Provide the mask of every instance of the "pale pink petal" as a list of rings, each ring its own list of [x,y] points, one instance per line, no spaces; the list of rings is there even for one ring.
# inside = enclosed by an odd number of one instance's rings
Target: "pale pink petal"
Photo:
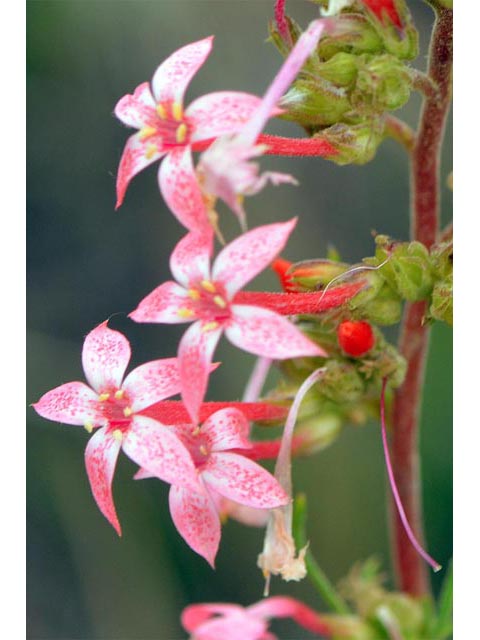
[[[123,441],[123,450],[130,458],[144,469],[167,483],[174,483],[194,491],[203,492],[203,487],[199,482],[196,470],[190,454],[172,430],[156,421],[141,415],[135,415],[132,419],[131,426]]]
[[[268,309],[246,305],[231,305],[232,318],[226,329],[226,335],[233,344],[241,349],[254,354],[280,360],[305,356],[326,356],[325,352],[317,345],[305,336],[297,327],[284,317]]]
[[[82,352],[82,364],[88,383],[98,392],[120,387],[127,366],[131,356],[130,344],[125,336],[119,332],[109,329],[105,321],[89,333],[85,339]]]
[[[193,308],[193,301],[188,295],[187,290],[171,280],[158,287],[141,301],[136,310],[129,314],[130,318],[137,322],[156,322],[172,324],[189,322],[195,319]]]
[[[276,640],[277,637],[267,632],[268,623],[259,619],[249,615],[244,609],[242,611],[229,614],[225,616],[218,617],[214,617],[197,627],[193,636],[193,640]]]
[[[201,233],[211,233],[211,226],[207,218],[207,212],[202,193],[198,184],[192,161],[190,146],[176,148],[170,151],[160,167],[158,176],[160,190],[168,206],[177,218],[187,229]]]
[[[218,411],[211,415],[204,423],[201,428],[202,435],[206,437],[207,441],[208,449],[212,451],[218,451],[237,448],[250,448],[252,445],[248,439],[249,431],[249,423],[241,411],[235,408],[226,408]]]
[[[145,168],[161,158],[165,154],[160,137],[156,136],[142,140],[140,132],[128,137],[120,162],[117,174],[116,186],[117,196],[116,208],[120,207],[124,199],[127,188],[132,178]]]
[[[182,103],[185,91],[192,78],[207,58],[211,50],[213,42],[213,36],[201,40],[187,45],[179,49],[169,56],[157,69],[152,80],[152,84],[153,94],[157,102],[161,103],[174,101]]]
[[[212,271],[212,279],[223,283],[230,295],[234,294],[259,273],[264,270],[283,249],[296,223],[296,218],[284,223],[276,223],[259,227],[245,233],[234,240],[221,251],[215,261]]]
[[[173,485],[170,490],[169,497],[170,512],[174,523],[179,533],[194,551],[206,559],[209,564],[214,568],[215,557],[219,546],[221,531],[219,516],[207,491],[203,495],[196,492],[190,491],[178,486]]]
[[[152,473],[143,468],[139,468],[139,470],[134,474],[133,479],[138,480],[156,478],[156,476]]]
[[[226,615],[238,612],[240,613],[244,611],[244,608],[236,604],[216,603],[204,603],[187,606],[183,611],[181,617],[181,622],[185,630],[190,633],[194,631],[202,624],[215,615]]]
[[[48,392],[42,396],[38,402],[32,405],[39,415],[50,420],[73,425],[84,425],[89,423],[93,426],[99,426],[105,422],[102,413],[99,409],[98,395],[89,387],[81,382],[71,382],[60,386]]]
[[[190,281],[195,280],[210,280],[210,260],[213,250],[213,228],[201,234],[191,232],[181,239],[174,249],[170,258],[170,268],[173,275],[178,282],[188,288]]]
[[[128,126],[140,129],[156,119],[155,102],[151,93],[150,87],[148,82],[144,82],[135,89],[133,95],[128,94],[122,97],[118,102],[114,110],[116,117]]]
[[[214,351],[223,330],[222,326],[215,329],[206,330],[201,322],[196,322],[186,332],[180,341],[178,354],[182,391],[182,398],[186,408],[194,423],[198,424],[198,412],[205,395]]]
[[[192,142],[214,138],[225,134],[236,133],[260,105],[261,101],[259,97],[246,93],[240,92],[222,91],[204,95],[192,102],[184,113],[193,127],[191,138]]]
[[[211,453],[204,467],[201,474],[206,484],[222,495],[241,504],[257,508],[270,509],[289,503],[290,498],[273,476],[258,464],[240,455],[232,453]]]
[[[85,452],[85,460],[87,473],[93,495],[100,510],[120,536],[121,534],[121,529],[116,512],[112,494],[112,482],[116,464],[121,445],[120,441],[107,432],[106,427],[99,430],[92,436],[87,445]]]
[[[166,358],[159,360],[148,362],[134,369],[126,378],[122,386],[127,393],[131,401],[130,406],[133,412],[137,412],[155,403],[180,393],[180,380],[178,363],[177,358]]]

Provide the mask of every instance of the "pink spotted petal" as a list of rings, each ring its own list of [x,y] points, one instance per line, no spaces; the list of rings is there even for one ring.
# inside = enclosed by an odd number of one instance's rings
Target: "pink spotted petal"
[[[204,330],[202,322],[195,322],[186,332],[180,341],[178,353],[182,393],[182,398],[186,408],[194,423],[198,424],[198,412],[205,395],[214,351],[223,330],[222,325],[216,329]]]
[[[128,94],[121,98],[118,102],[114,110],[116,117],[128,126],[140,129],[144,126],[155,121],[156,117],[155,106],[155,102],[151,93],[149,83],[145,82],[138,86],[132,95]]]
[[[195,316],[189,316],[189,311],[193,311],[193,300],[187,295],[187,290],[171,280],[158,287],[140,302],[139,307],[128,315],[136,322],[156,322],[172,324],[188,322],[195,319]],[[177,313],[182,309],[186,310],[186,315],[182,315],[183,312]]]
[[[172,396],[180,393],[180,380],[178,363],[177,358],[166,358],[159,360],[148,362],[134,369],[126,378],[123,384],[123,389],[127,392],[131,402],[130,407],[134,413]]]
[[[85,339],[82,352],[82,364],[87,380],[97,393],[114,388],[119,388],[131,356],[130,344],[125,336],[119,332],[109,329],[106,321],[90,332]]]
[[[108,433],[106,427],[99,430],[90,438],[85,451],[85,460],[87,473],[94,498],[101,512],[115,529],[120,536],[121,534],[121,529],[116,512],[112,494],[112,482],[116,464],[121,445],[121,442]]]
[[[234,408],[226,408],[218,411],[211,415],[204,423],[201,428],[201,433],[206,437],[209,450],[215,451],[219,451],[237,448],[250,448],[252,445],[248,439],[249,431],[249,423],[241,411]]]
[[[256,508],[269,509],[285,505],[290,501],[289,497],[274,477],[262,467],[246,457],[233,453],[211,453],[201,473],[203,479],[205,483],[223,496],[241,504]]]
[[[207,212],[201,191],[199,187],[193,165],[190,146],[174,148],[167,156],[160,167],[158,176],[160,190],[168,206],[181,224],[191,231],[199,233],[211,233],[211,227],[207,217]]]
[[[239,131],[244,123],[248,120],[261,103],[261,99],[253,95],[241,92],[222,91],[204,95],[192,102],[186,110],[185,115],[194,127],[191,137],[192,142],[210,139],[226,134],[235,133]]]
[[[40,416],[55,421],[73,425],[84,425],[89,423],[93,426],[99,426],[105,422],[102,413],[99,409],[98,395],[89,387],[81,382],[71,382],[60,386],[44,394],[37,403],[33,404],[34,408]]]
[[[226,335],[233,344],[241,349],[254,354],[280,360],[305,356],[325,356],[326,354],[320,347],[306,337],[297,327],[284,317],[268,309],[246,305],[235,305],[231,306],[232,316],[231,322],[226,330]]]
[[[222,282],[231,296],[238,291],[271,263],[278,253],[282,251],[296,223],[296,218],[284,223],[277,223],[258,227],[238,237],[223,249],[219,254],[214,264],[212,272],[212,279]]]
[[[240,504],[224,497],[219,494],[210,487],[209,492],[214,501],[222,522],[227,518],[231,518],[247,526],[260,527],[266,526],[269,518],[269,510],[255,508]]]
[[[145,168],[161,158],[165,153],[159,137],[154,137],[145,139],[141,139],[141,134],[136,133],[128,139],[123,152],[118,169],[116,185],[117,197],[116,208],[118,209],[122,204],[129,184],[132,178]]]
[[[196,470],[190,454],[172,430],[156,421],[141,415],[135,415],[132,420],[131,426],[123,441],[123,450],[132,460],[144,469],[165,482],[182,486],[192,491],[203,492],[203,488],[198,479]]]
[[[219,516],[207,490],[203,495],[174,485],[170,488],[169,499],[170,513],[177,530],[191,548],[205,559],[213,568],[220,541],[221,531]]]
[[[190,281],[195,280],[210,280],[210,261],[213,250],[213,228],[209,232],[200,234],[191,232],[182,238],[173,251],[170,258],[170,268],[173,275],[178,282],[188,288]]]

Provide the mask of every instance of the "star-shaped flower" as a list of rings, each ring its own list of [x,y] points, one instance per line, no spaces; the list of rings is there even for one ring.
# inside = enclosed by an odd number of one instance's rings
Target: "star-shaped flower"
[[[198,411],[205,394],[214,350],[223,331],[234,345],[248,352],[278,360],[306,356],[324,356],[325,352],[285,318],[271,310],[251,305],[235,304],[235,294],[267,266],[283,248],[296,222],[294,218],[288,222],[265,225],[252,230],[235,239],[221,251],[210,270],[211,238],[190,233],[179,242],[171,255],[170,264],[171,270],[177,282],[169,281],[161,285],[144,299],[129,317],[138,322],[178,323],[196,321],[186,332],[180,342],[178,353],[182,398],[193,422],[198,423]]]
[[[131,179],[144,168],[165,156],[158,175],[160,189],[168,206],[179,220],[187,229],[201,231],[209,227],[205,205],[194,171],[191,152],[193,144],[238,131],[260,104],[260,98],[246,93],[225,91],[207,94],[197,99],[184,111],[183,106],[184,93],[192,78],[211,52],[213,36],[182,47],[165,60],[157,69],[150,84],[146,82],[138,86],[133,94],[124,96],[115,106],[115,115],[125,124],[140,130],[128,139],[121,159],[117,177],[117,208],[122,204],[127,187]]]
[[[90,432],[95,428],[100,427],[89,441],[85,453],[86,468],[93,495],[100,510],[121,536],[121,530],[112,496],[112,482],[118,454],[121,448],[131,459],[157,477],[168,482],[175,481],[186,488],[199,490],[194,464],[180,441],[171,429],[148,417],[139,415],[140,411],[153,404],[178,393],[181,388],[177,358],[169,358],[148,362],[136,368],[122,381],[131,353],[129,342],[120,332],[109,329],[105,321],[89,333],[85,339],[82,355],[82,363],[86,378],[90,386],[78,381],[66,383],[48,392],[33,406],[39,415],[48,419],[73,425],[82,425]]]
[[[259,465],[237,451],[252,447],[248,438],[249,424],[246,418],[239,410],[226,408],[212,414],[199,429],[191,424],[173,426],[172,428],[184,446],[185,453],[189,456],[204,490],[200,491],[179,482],[183,472],[183,465],[177,467],[173,460],[171,469],[173,476],[169,497],[170,512],[176,528],[191,548],[209,562],[213,568],[220,540],[221,526],[218,505],[218,494],[239,504],[258,509],[269,509],[287,504],[290,498],[271,474]],[[137,480],[155,475],[143,468],[136,475]]]

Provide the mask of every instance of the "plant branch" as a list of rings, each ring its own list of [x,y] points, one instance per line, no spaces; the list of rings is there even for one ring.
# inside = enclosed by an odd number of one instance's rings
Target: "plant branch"
[[[385,118],[385,133],[387,135],[403,145],[408,153],[412,153],[415,145],[415,133],[408,124],[392,115],[387,115]]]

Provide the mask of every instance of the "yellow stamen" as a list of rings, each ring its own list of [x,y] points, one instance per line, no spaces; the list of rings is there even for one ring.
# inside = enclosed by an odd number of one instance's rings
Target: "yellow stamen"
[[[152,159],[157,152],[158,150],[157,145],[151,143],[146,146],[145,152],[145,156],[147,160],[148,160]]]
[[[188,296],[193,300],[195,301],[200,299],[200,292],[195,289],[189,289],[187,292]]]
[[[89,433],[91,433],[93,430],[93,424],[90,422],[86,422],[84,425],[85,430]]]
[[[99,395],[99,401],[102,402],[107,401],[109,399],[110,395],[109,393],[103,393]]]
[[[185,123],[183,123],[177,128],[176,133],[176,139],[177,143],[181,144],[185,142],[187,134],[187,127]]]
[[[119,429],[115,429],[112,434],[115,440],[120,441],[120,443],[123,439],[123,434],[121,430]]]
[[[139,130],[139,140],[143,140],[154,135],[157,131],[155,127],[147,126],[146,126]]]
[[[211,293],[213,293],[216,291],[214,283],[208,280],[202,280],[201,282],[201,286],[207,291]]]
[[[180,121],[182,120],[183,116],[183,110],[182,105],[181,103],[176,101],[172,105],[172,114],[175,120]]]
[[[202,331],[205,332],[217,329],[219,325],[218,322],[214,322],[216,321],[208,323],[207,323],[202,326]]]
[[[222,309],[226,307],[227,305],[226,301],[221,297],[221,296],[217,295],[213,298],[214,303]]]
[[[177,312],[177,315],[183,318],[191,318],[191,317],[195,316],[195,312],[193,310],[186,308],[179,308]]]
[[[166,109],[163,104],[157,104],[156,108],[156,112],[159,117],[164,120],[167,119],[167,114]]]
[[[125,393],[123,389],[118,389],[115,393],[114,395],[116,399],[120,400],[121,399],[124,397],[124,393]]]
[[[192,434],[193,436],[197,436],[199,435],[201,431],[200,426],[197,425],[193,431],[192,430]]]
[[[131,407],[126,407],[123,411],[124,416],[126,417],[130,417],[133,413]]]
[[[201,445],[199,448],[199,449],[203,456],[204,455],[206,456],[208,453],[208,451],[205,445]]]

